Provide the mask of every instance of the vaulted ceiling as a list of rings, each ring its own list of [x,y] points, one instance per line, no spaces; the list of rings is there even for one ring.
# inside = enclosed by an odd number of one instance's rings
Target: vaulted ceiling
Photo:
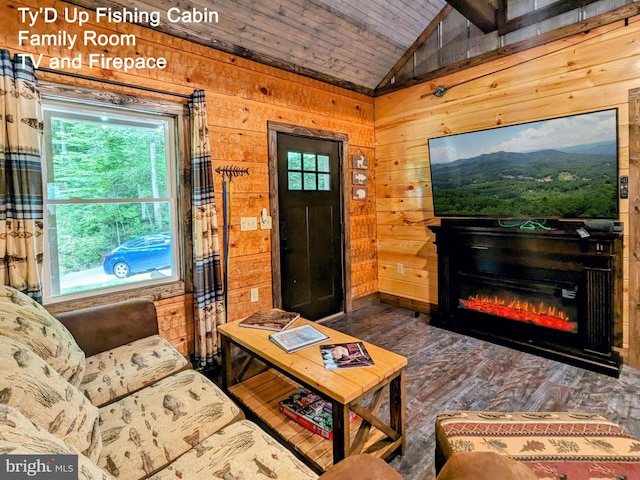
[[[159,0],[67,0],[71,3],[93,9],[106,6],[116,10],[160,11],[161,23],[151,28],[236,55],[372,95],[380,88],[395,80],[394,76],[411,59],[411,55],[431,36],[447,37],[442,30],[445,18],[453,11],[469,20],[469,28],[481,35],[505,35],[513,31],[589,4],[605,4],[604,10],[612,9],[631,0],[431,0],[184,0],[177,2]],[[217,12],[217,22],[170,22],[181,12],[193,13],[193,9],[202,12]],[[584,16],[578,12],[574,17],[576,22]],[[510,18],[508,8],[514,13]]]

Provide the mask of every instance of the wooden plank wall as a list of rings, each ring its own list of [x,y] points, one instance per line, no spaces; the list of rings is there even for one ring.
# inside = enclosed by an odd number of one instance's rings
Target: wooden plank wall
[[[629,200],[629,259],[629,356],[629,365],[640,368],[640,230],[640,103],[640,88],[635,88],[629,91]]]
[[[601,27],[582,34],[449,75],[430,82],[379,97],[375,102],[378,247],[378,278],[381,297],[390,295],[428,304],[437,304],[437,283],[436,254],[431,233],[426,227],[435,223],[430,185],[427,139],[447,135],[609,108],[618,108],[619,134],[619,167],[621,175],[629,175],[628,90],[640,86],[640,19],[633,17],[627,20]],[[625,233],[624,268],[623,355],[629,354],[629,250],[629,200],[620,200],[621,212],[620,218],[628,228]],[[441,99],[430,94],[436,85],[444,85],[448,90]],[[397,273],[397,264],[403,264],[404,274]]]
[[[15,53],[44,54],[44,67],[51,57],[96,53],[96,49],[80,44],[71,52],[64,47],[19,45],[17,30],[29,30],[33,33],[57,34],[60,30],[81,36],[83,30],[91,29],[99,33],[135,34],[136,46],[103,47],[100,51],[108,56],[129,56],[166,57],[169,66],[163,70],[142,70],[130,72],[83,67],[69,70],[78,74],[188,95],[195,89],[204,89],[206,94],[213,167],[230,165],[249,168],[250,175],[235,180],[230,239],[229,298],[228,320],[237,320],[259,309],[272,307],[270,231],[240,232],[240,216],[258,217],[263,206],[269,210],[269,196],[267,122],[272,121],[347,134],[349,138],[348,169],[352,154],[364,154],[374,159],[373,99],[369,97],[227,54],[135,25],[125,24],[95,23],[93,13],[90,22],[80,28],[75,24],[60,21],[46,24],[40,23],[33,29],[19,22],[18,7],[54,8],[60,13],[72,5],[54,0],[8,0],[0,6],[0,47]],[[377,278],[374,168],[369,168],[369,199],[365,201],[348,200],[351,215],[352,261],[353,299],[378,292]],[[192,350],[192,300],[188,295],[158,302],[161,327],[182,350]],[[40,73],[40,77],[59,82],[96,87],[124,93],[175,99],[170,97],[53,74]],[[221,177],[215,174],[219,220],[222,227]],[[259,288],[259,302],[250,303],[251,288]]]

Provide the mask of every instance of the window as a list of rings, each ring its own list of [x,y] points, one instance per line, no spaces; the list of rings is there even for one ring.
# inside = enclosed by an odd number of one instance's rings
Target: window
[[[313,153],[305,153],[293,151],[287,151],[288,167],[288,190],[295,190],[318,191],[331,191],[330,178],[330,156]]]
[[[130,110],[108,105],[92,105],[43,98],[46,160],[43,175],[45,179],[45,264],[44,303],[78,299],[87,296],[179,281],[181,275],[176,164],[176,116]]]

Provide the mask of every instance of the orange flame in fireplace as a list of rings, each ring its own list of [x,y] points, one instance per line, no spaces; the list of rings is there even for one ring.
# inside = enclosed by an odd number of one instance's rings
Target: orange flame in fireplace
[[[552,306],[548,306],[541,302],[538,306],[529,302],[518,299],[505,300],[496,296],[492,297],[487,296],[475,295],[466,300],[461,300],[460,303],[465,308],[483,313],[495,315],[513,320],[520,321],[563,331],[576,331],[576,325],[570,321],[569,317],[562,311]]]

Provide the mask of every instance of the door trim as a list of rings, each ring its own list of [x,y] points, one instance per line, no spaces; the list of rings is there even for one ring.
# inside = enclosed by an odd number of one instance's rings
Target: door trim
[[[269,195],[270,213],[272,217],[271,244],[272,288],[273,304],[275,308],[282,308],[281,274],[280,261],[279,211],[278,192],[279,194],[278,178],[277,139],[278,133],[309,137],[321,140],[331,140],[339,143],[339,162],[341,170],[340,178],[341,186],[342,240],[343,255],[342,262],[343,272],[344,306],[345,312],[352,312],[351,273],[350,249],[351,243],[348,180],[349,169],[346,154],[349,150],[348,134],[309,128],[276,122],[268,121],[268,151]]]
[[[628,346],[626,363],[631,367],[640,368],[640,280],[640,238],[638,238],[638,232],[640,228],[640,196],[638,192],[640,187],[640,88],[628,90],[629,122],[629,182],[628,186],[629,198],[628,203],[629,225],[625,227],[625,235],[628,239],[629,245],[629,265],[628,270],[629,274],[628,297]],[[618,118],[619,123],[625,120]]]

